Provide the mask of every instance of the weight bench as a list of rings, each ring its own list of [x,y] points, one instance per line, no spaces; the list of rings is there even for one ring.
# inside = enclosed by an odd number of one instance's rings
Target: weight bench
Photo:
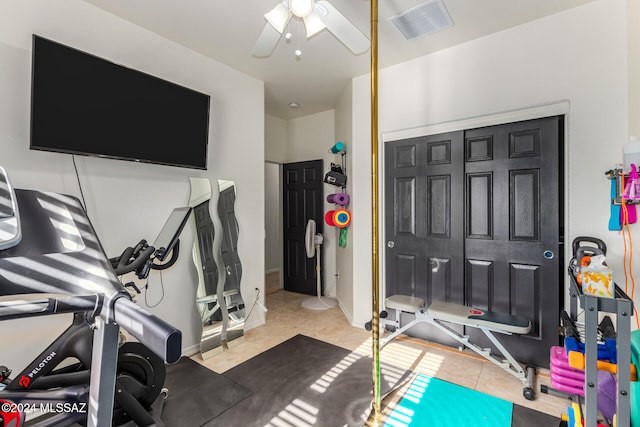
[[[462,344],[522,381],[524,386],[523,395],[527,400],[534,400],[535,392],[532,387],[535,371],[533,367],[523,368],[493,334],[494,332],[508,335],[515,334],[528,334],[531,329],[531,323],[528,319],[515,315],[500,313],[495,313],[449,302],[435,301],[426,309],[424,299],[405,295],[393,295],[385,299],[385,307],[389,310],[395,310],[395,320],[386,319],[387,313],[382,311],[380,321],[380,325],[396,327],[394,331],[380,340],[380,348],[418,323],[426,323],[430,324]],[[467,326],[480,329],[502,354],[502,359],[495,356],[491,353],[491,349],[482,348],[470,342],[468,336],[462,335],[447,325],[447,323]],[[401,312],[413,313],[416,318],[402,327],[401,323]]]

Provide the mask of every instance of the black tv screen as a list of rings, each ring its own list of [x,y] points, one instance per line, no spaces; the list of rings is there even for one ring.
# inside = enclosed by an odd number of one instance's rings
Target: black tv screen
[[[50,40],[34,35],[33,42],[31,125],[30,149],[96,156],[199,169],[207,169],[207,157],[210,97],[205,94],[123,66]]]

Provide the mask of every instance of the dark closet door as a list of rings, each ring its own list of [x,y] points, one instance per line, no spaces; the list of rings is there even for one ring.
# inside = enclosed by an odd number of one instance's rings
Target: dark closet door
[[[435,301],[464,302],[464,272],[463,181],[463,131],[390,142],[385,145],[385,178],[386,296],[401,294],[421,297],[428,303]],[[430,325],[418,325],[411,333],[419,332],[422,337],[451,345],[456,342]],[[459,333],[463,328],[456,327]]]
[[[316,160],[283,164],[283,194],[284,254],[283,267],[284,271],[283,284],[285,290],[312,295],[317,295],[316,272],[316,258],[307,258],[305,248],[305,230],[308,219],[315,219],[317,232],[322,234],[324,228],[323,199],[323,160]]]
[[[562,257],[561,204],[559,193],[562,118],[553,117],[465,131],[465,178],[466,182],[465,225],[465,270],[467,301],[469,305],[498,312],[517,314],[531,319],[534,329],[526,336],[499,336],[501,340],[519,361],[537,366],[549,367],[549,347],[558,344],[558,333],[561,296],[560,261]],[[473,342],[488,342],[481,332],[468,327]]]
[[[451,301],[494,311],[522,315],[532,320],[533,330],[528,336],[497,336],[521,362],[545,367],[549,365],[549,347],[558,343],[559,312],[561,300],[561,200],[559,194],[561,170],[562,118],[554,117],[385,143],[385,236],[387,244],[385,262],[386,296],[401,294],[418,296],[428,301]],[[413,335],[445,344],[458,344],[424,324],[411,330]],[[473,342],[489,348],[491,344],[479,330],[466,328]]]

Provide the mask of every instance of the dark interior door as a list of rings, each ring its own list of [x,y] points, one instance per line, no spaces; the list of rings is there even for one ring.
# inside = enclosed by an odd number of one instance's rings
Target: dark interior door
[[[537,366],[549,367],[549,347],[558,344],[558,333],[561,296],[559,261],[562,257],[561,210],[559,192],[562,118],[551,117],[465,131],[466,220],[465,241],[465,269],[467,300],[469,304],[482,309],[520,315],[530,319],[534,328],[527,336],[500,336],[501,340],[518,360]],[[476,343],[487,339],[480,331],[469,328],[469,334]]]
[[[464,303],[464,241],[462,209],[464,181],[460,172],[463,168],[463,131],[451,133],[426,136],[385,143],[385,179],[386,295],[399,294],[417,296],[430,303],[435,300],[459,303]],[[421,337],[454,346],[455,341],[430,325],[417,325],[414,334],[418,329]],[[463,333],[462,327],[454,327],[458,332]]]
[[[283,164],[283,194],[284,254],[283,267],[284,273],[283,282],[284,290],[311,295],[317,295],[316,272],[316,258],[307,258],[305,248],[305,229],[309,219],[315,219],[317,233],[323,233],[324,225],[323,216],[323,160],[316,160]]]
[[[498,336],[508,349],[522,362],[545,367],[549,365],[549,347],[558,343],[559,310],[561,301],[562,209],[559,186],[561,173],[562,118],[554,117],[385,143],[385,178],[386,296],[402,294],[419,296],[429,302],[440,300],[461,303],[495,311],[522,315],[532,320],[534,330],[527,336]],[[450,338],[443,338],[426,326],[411,331],[417,336],[446,344],[454,343]],[[473,342],[489,348],[491,344],[480,331],[467,328]]]

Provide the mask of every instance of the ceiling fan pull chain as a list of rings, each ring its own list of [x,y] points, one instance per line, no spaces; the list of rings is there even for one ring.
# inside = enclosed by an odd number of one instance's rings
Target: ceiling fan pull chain
[[[296,38],[297,48],[294,53],[295,53],[295,56],[299,58],[300,57],[302,53],[300,49],[299,43],[300,37],[300,18],[298,18],[297,21],[297,34]]]

